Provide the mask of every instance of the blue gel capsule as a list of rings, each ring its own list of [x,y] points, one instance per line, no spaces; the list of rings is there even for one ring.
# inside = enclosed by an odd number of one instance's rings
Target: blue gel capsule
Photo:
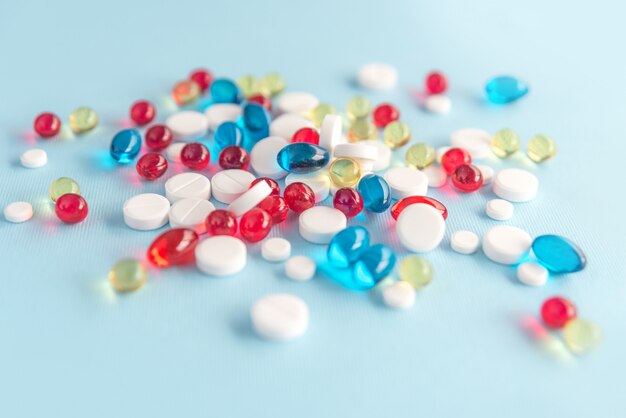
[[[364,251],[354,265],[352,275],[352,288],[365,290],[373,287],[390,273],[394,267],[396,262],[396,257],[392,249],[382,244],[377,244]]]
[[[119,163],[124,164],[128,164],[136,157],[140,150],[141,146],[141,137],[138,131],[134,129],[124,129],[126,130],[119,131],[113,138],[111,142],[110,151],[111,156]]]
[[[332,266],[341,268],[345,268],[357,261],[360,256],[369,246],[370,241],[368,231],[364,227],[358,226],[353,226],[342,230],[333,237],[329,245],[327,252],[327,257]]]
[[[574,243],[566,238],[556,235],[543,235],[538,237],[533,241],[532,246],[533,253],[543,266],[544,266],[551,272],[555,274],[561,274],[577,272],[585,268],[587,260],[585,255],[581,249]]]
[[[328,164],[330,157],[329,153],[325,149],[313,144],[305,143],[292,143],[286,146],[278,153],[277,158],[278,164],[286,171],[300,174],[313,172],[319,170]]]
[[[219,151],[228,146],[240,145],[244,136],[242,129],[236,123],[231,121],[227,121],[219,125],[215,132],[214,139],[215,143]]]
[[[508,76],[497,76],[488,81],[485,87],[487,98],[491,103],[498,104],[505,104],[513,102],[519,99],[527,94],[529,90],[528,86],[522,81],[514,77]]]
[[[231,80],[227,79],[218,79],[214,80],[210,87],[211,99],[212,103],[241,103],[241,93],[238,86]]]
[[[259,105],[255,103],[248,103],[243,106],[243,120],[247,129],[254,131],[267,130],[269,127],[271,121],[270,116],[266,109]]]
[[[368,174],[362,177],[357,186],[357,190],[361,194],[364,206],[364,208],[372,212],[379,213],[384,212],[391,204],[391,193],[389,185],[381,176],[373,174]]]

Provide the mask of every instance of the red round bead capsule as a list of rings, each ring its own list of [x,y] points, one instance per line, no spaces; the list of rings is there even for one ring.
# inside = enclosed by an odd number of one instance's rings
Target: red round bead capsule
[[[272,103],[270,98],[261,94],[257,94],[252,96],[247,99],[248,102],[256,103],[260,105],[266,109],[266,110],[271,111],[272,109]]]
[[[274,224],[278,224],[284,221],[288,217],[289,208],[285,200],[282,196],[278,195],[269,195],[256,206],[264,210],[271,215],[273,225]]]
[[[284,197],[287,204],[292,211],[299,213],[314,206],[315,202],[315,194],[309,186],[300,182],[294,182],[285,187],[284,193]]]
[[[249,154],[243,147],[237,146],[228,146],[223,149],[220,153],[219,157],[218,162],[221,168],[226,169],[239,169],[246,170],[249,164],[250,160]]]
[[[191,229],[179,228],[174,228],[159,235],[151,244],[147,252],[147,258],[153,264],[159,267],[167,267],[175,265],[186,264],[195,261],[195,256],[194,252],[199,240],[197,233]]]
[[[212,83],[213,79],[212,73],[205,69],[196,69],[190,74],[189,79],[197,83],[203,93],[209,88]]]
[[[451,178],[453,186],[458,190],[462,192],[470,192],[478,190],[483,185],[483,179],[481,171],[476,167],[472,165],[461,165],[452,173]]]
[[[447,80],[444,74],[440,72],[434,71],[426,75],[425,84],[425,89],[428,94],[439,94],[444,93],[447,89]]]
[[[292,138],[292,142],[303,142],[312,144],[319,145],[319,138],[320,136],[317,130],[313,128],[306,127],[302,128],[295,132]]]
[[[333,207],[344,213],[347,218],[351,218],[359,214],[363,209],[364,204],[361,196],[358,191],[357,191],[352,188],[347,187],[341,188],[336,191],[333,200]]]
[[[270,214],[263,209],[257,207],[252,209],[244,214],[241,218],[240,223],[240,235],[246,240],[250,242],[258,242],[267,236],[271,230],[272,222]]]
[[[35,118],[33,126],[36,133],[43,138],[49,138],[54,136],[58,134],[60,130],[61,126],[61,121],[54,113],[45,112],[40,114]]]
[[[209,213],[205,222],[207,232],[209,236],[224,235],[234,236],[237,231],[237,221],[233,214],[226,210],[218,209]]]
[[[168,163],[165,157],[160,154],[153,152],[149,152],[141,157],[137,162],[136,167],[137,173],[143,178],[147,180],[154,180],[162,176],[166,171],[168,167]]]
[[[249,187],[250,188],[258,183],[262,181],[266,182],[271,188],[272,190],[270,195],[280,195],[281,192],[279,184],[273,179],[268,177],[260,177],[251,182],[251,183]]]
[[[392,104],[385,103],[377,106],[374,110],[372,115],[374,124],[379,128],[383,128],[390,123],[398,120],[400,115],[399,110]]]
[[[435,199],[425,196],[410,196],[400,200],[393,205],[391,209],[391,214],[393,219],[397,220],[401,212],[407,207],[413,204],[427,204],[433,207],[438,210],[441,214],[444,220],[447,219],[448,213],[447,208],[439,201]]]
[[[172,133],[169,128],[164,125],[153,125],[146,131],[145,136],[145,143],[148,148],[152,150],[157,151],[162,150],[166,148],[172,143],[173,137]]]
[[[78,194],[68,193],[61,196],[56,200],[55,207],[55,212],[57,216],[62,222],[70,224],[82,222],[88,214],[88,206],[84,198]]]
[[[472,160],[470,153],[465,150],[461,148],[451,148],[442,155],[441,160],[441,165],[444,169],[448,175],[452,174],[459,166],[471,164]]]
[[[133,103],[130,109],[130,117],[136,124],[141,126],[149,123],[155,118],[156,114],[156,110],[152,103],[148,101],[142,100]]]
[[[209,163],[210,159],[210,153],[206,146],[200,143],[189,143],[184,146],[181,151],[180,156],[181,162],[187,167],[193,170],[201,170],[207,167]]]
[[[552,328],[562,328],[570,320],[574,319],[577,315],[577,311],[575,305],[567,299],[562,297],[553,297],[548,299],[542,304],[541,311],[541,317],[545,324]]]

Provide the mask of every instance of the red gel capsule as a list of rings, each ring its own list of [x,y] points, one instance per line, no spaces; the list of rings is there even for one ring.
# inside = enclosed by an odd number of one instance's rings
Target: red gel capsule
[[[157,151],[162,150],[168,147],[172,142],[173,136],[169,128],[164,125],[154,125],[147,130],[145,134],[145,143],[148,148],[152,150]]]
[[[284,221],[288,217],[289,208],[285,200],[282,196],[276,195],[269,195],[256,206],[262,209],[269,213],[272,219],[272,224],[278,224]]]
[[[65,223],[72,224],[82,222],[88,214],[88,206],[84,198],[78,194],[68,193],[61,196],[56,200],[55,207],[55,213],[60,220]]]
[[[220,153],[219,157],[218,162],[221,168],[226,169],[238,169],[247,170],[250,160],[248,152],[243,148],[239,146],[228,146],[223,149]]]
[[[137,172],[140,176],[146,180],[154,180],[162,176],[166,171],[168,167],[168,163],[166,159],[160,154],[153,152],[151,152],[144,155],[137,161],[136,168]]]
[[[256,103],[260,105],[266,109],[266,110],[271,111],[272,109],[272,103],[270,98],[261,94],[257,94],[252,96],[247,99],[248,102]]]
[[[244,214],[241,218],[240,223],[240,233],[243,238],[249,242],[258,242],[268,235],[272,226],[272,220],[270,214],[264,210],[258,207],[252,209]]]
[[[425,89],[428,94],[439,94],[444,93],[447,89],[447,80],[444,74],[440,72],[434,71],[426,75],[425,84]]]
[[[156,114],[156,110],[152,103],[148,101],[142,100],[133,103],[130,109],[130,117],[136,124],[141,126],[149,123],[155,118]]]
[[[481,171],[476,167],[472,165],[461,165],[452,173],[451,178],[453,186],[458,190],[462,192],[472,192],[477,190],[483,185],[483,179]]]
[[[541,309],[541,317],[545,324],[552,328],[557,328],[555,329],[563,328],[568,321],[577,317],[577,311],[575,305],[567,299],[562,297],[552,297],[543,302]]]
[[[58,134],[60,130],[61,126],[61,121],[54,113],[45,112],[38,115],[35,119],[33,125],[35,131],[40,137],[45,138],[49,138],[54,136]]]
[[[410,196],[400,200],[393,205],[391,209],[391,214],[394,220],[397,220],[401,212],[407,207],[413,204],[426,204],[431,206],[438,210],[441,214],[444,220],[447,219],[448,214],[447,209],[441,202],[435,199],[429,197],[423,196]]]
[[[292,142],[296,143],[297,142],[301,142],[308,143],[316,145],[319,145],[319,138],[320,136],[317,130],[312,128],[306,127],[302,128],[295,132],[292,138]]]
[[[236,217],[226,210],[218,209],[209,213],[205,222],[207,232],[209,236],[225,235],[234,236],[237,231],[237,222]]]
[[[153,241],[148,250],[147,255],[148,260],[153,264],[159,267],[169,267],[169,266],[186,264],[194,261],[195,257],[194,252],[199,240],[196,232],[192,230],[183,228],[174,228],[161,234]]]
[[[210,153],[206,146],[200,143],[189,143],[184,146],[181,151],[180,156],[181,162],[187,167],[193,170],[201,170],[207,167],[209,163],[210,159]]]
[[[336,191],[333,200],[333,207],[344,213],[347,218],[351,218],[357,215],[362,211],[364,206],[362,198],[358,191],[348,187],[341,188]]]
[[[266,182],[270,187],[271,187],[272,191],[270,195],[280,195],[281,191],[279,185],[275,180],[268,177],[261,177],[256,179],[250,184],[249,188],[253,187],[253,186],[262,181]]]
[[[449,176],[460,166],[471,164],[472,161],[471,156],[466,150],[459,148],[451,148],[442,155],[441,160],[441,165]]]
[[[201,92],[205,92],[209,88],[213,81],[213,77],[212,73],[205,69],[200,68],[195,70],[190,74],[189,79],[195,82],[200,88]]]
[[[300,182],[294,182],[287,186],[284,191],[284,197],[287,204],[291,210],[297,213],[300,213],[314,206],[315,202],[315,194],[309,186]]]
[[[383,128],[390,123],[398,120],[400,115],[399,110],[392,104],[385,103],[377,106],[374,110],[372,115],[374,124],[379,128]]]

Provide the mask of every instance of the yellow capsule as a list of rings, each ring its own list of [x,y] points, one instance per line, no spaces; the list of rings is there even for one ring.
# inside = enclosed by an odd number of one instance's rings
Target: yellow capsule
[[[583,353],[599,345],[602,339],[602,335],[600,327],[591,321],[576,318],[571,320],[566,323],[563,329],[563,337],[566,344],[571,351],[575,353]]]
[[[251,75],[244,75],[237,80],[237,84],[243,94],[244,98],[248,98],[260,92],[259,82],[255,76]]]
[[[549,137],[545,135],[536,135],[531,138],[528,144],[527,150],[527,154],[532,161],[539,163],[552,158],[556,155],[557,149],[556,143]]]
[[[332,182],[338,188],[347,187],[351,187],[357,184],[361,176],[361,171],[358,162],[351,158],[345,157],[334,159],[329,168],[329,174]]]
[[[411,130],[409,126],[405,123],[400,121],[395,121],[390,123],[384,128],[383,133],[383,138],[385,142],[391,149],[395,149],[401,147],[405,145],[410,141],[411,137]]]
[[[431,165],[435,158],[435,151],[433,147],[427,144],[421,143],[412,145],[407,151],[406,154],[406,162],[407,166],[413,167],[421,170]]]
[[[320,103],[311,111],[310,118],[317,128],[321,127],[323,120],[327,115],[331,114],[335,115],[338,114],[337,110],[333,106],[329,104],[324,103]]]
[[[284,78],[278,73],[274,72],[266,75],[260,80],[259,85],[259,92],[266,96],[274,96],[284,91],[286,84]]]
[[[184,80],[177,83],[174,87],[172,91],[172,96],[177,105],[184,105],[189,104],[193,102],[200,96],[201,92],[200,86],[194,81],[188,80]]]
[[[517,133],[510,129],[502,129],[497,131],[491,141],[491,148],[495,155],[501,158],[505,158],[511,156],[519,150],[520,146],[520,141],[519,137]]]
[[[417,289],[425,286],[431,282],[432,278],[432,266],[428,261],[418,256],[408,256],[400,263],[398,273],[401,280],[410,284]]]
[[[124,259],[114,264],[109,273],[109,279],[113,287],[118,291],[124,292],[136,290],[137,289],[144,285],[147,279],[147,271],[144,265],[137,260],[133,259]]]
[[[369,99],[365,97],[361,96],[353,96],[348,102],[345,110],[347,115],[349,119],[353,120],[361,118],[367,118],[372,110],[372,105]]]
[[[68,193],[79,194],[80,196],[80,188],[78,184],[73,179],[66,177],[61,177],[54,180],[51,184],[49,190],[49,195],[52,201],[55,202],[61,196]]]
[[[378,131],[375,125],[367,118],[358,118],[353,122],[348,131],[348,141],[353,142],[364,140],[376,139],[377,137]]]
[[[99,122],[99,118],[96,112],[92,109],[88,107],[83,106],[76,109],[70,114],[69,119],[69,124],[74,133],[80,134],[88,131],[93,129],[97,126]]]

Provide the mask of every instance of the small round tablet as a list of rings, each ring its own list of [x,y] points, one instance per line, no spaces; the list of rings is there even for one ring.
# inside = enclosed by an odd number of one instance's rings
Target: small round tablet
[[[190,142],[203,137],[208,132],[209,123],[205,114],[195,111],[187,110],[185,111],[180,111],[173,114],[166,119],[165,124],[171,131],[175,140]]]
[[[192,229],[198,234],[202,234],[206,232],[206,228],[205,221],[209,213],[215,210],[215,206],[207,200],[194,198],[186,198],[178,201],[171,206],[169,214],[169,221],[171,228],[180,227]]]
[[[474,128],[464,128],[454,131],[451,135],[451,143],[452,147],[462,148],[468,151],[471,155],[473,160],[482,159],[488,157],[491,153],[490,142],[491,144],[491,135],[487,132],[483,130]]]
[[[411,307],[414,305],[416,297],[416,292],[414,287],[410,284],[404,281],[395,281],[394,283],[387,285],[382,288],[382,298],[386,306],[398,309],[406,309]]]
[[[409,196],[425,196],[428,189],[428,178],[422,171],[408,167],[395,167],[390,169],[384,174],[384,178],[389,185],[392,194],[392,198],[399,200]]]
[[[361,142],[357,143],[349,143],[341,144],[337,145],[334,149],[334,158],[349,157],[353,158],[370,160],[375,161],[378,157],[378,148],[372,145],[368,145]]]
[[[289,144],[287,140],[278,136],[271,136],[257,142],[253,147],[250,153],[250,165],[259,176],[264,177],[269,177],[275,179],[283,178],[288,172],[281,168],[277,160],[277,155],[283,148]]]
[[[343,141],[342,134],[342,120],[340,115],[329,114],[325,116],[322,122],[319,139],[319,145],[327,150],[327,151],[332,152],[335,146],[339,144]]]
[[[497,226],[491,228],[484,234],[482,247],[485,254],[488,258],[497,263],[508,265],[512,265],[520,262],[528,253],[532,243],[532,239],[528,233],[516,227],[505,225]]]
[[[508,201],[501,199],[493,199],[488,201],[486,207],[486,213],[489,218],[496,220],[502,221],[511,219],[513,217],[514,209],[513,205]]]
[[[373,163],[372,171],[378,171],[385,170],[389,167],[391,163],[391,159],[392,155],[391,150],[383,141],[377,140],[366,140],[358,142],[361,144],[368,145],[376,147],[378,151],[377,157]]]
[[[223,123],[229,121],[236,122],[239,117],[242,113],[242,108],[238,104],[228,103],[215,103],[205,110],[205,115],[208,121],[208,126],[209,130],[214,131]]]
[[[366,64],[360,67],[357,74],[357,81],[362,88],[378,91],[389,90],[393,89],[397,85],[398,77],[398,73],[396,68],[388,64],[375,62]]]
[[[524,284],[531,286],[542,286],[546,284],[548,277],[548,270],[541,265],[533,262],[526,262],[519,265],[517,269],[517,278]]]
[[[231,203],[248,189],[251,183],[255,180],[255,176],[248,171],[237,169],[230,169],[217,172],[212,178],[211,181],[212,196],[218,201],[224,203],[229,204]]]
[[[239,217],[255,207],[264,199],[271,194],[272,190],[271,186],[266,181],[261,181],[243,193],[228,206],[227,210],[232,213],[235,217]]]
[[[523,169],[509,168],[500,171],[495,176],[493,183],[493,190],[496,195],[511,202],[526,202],[531,200],[537,195],[539,182],[535,175]]]
[[[199,270],[209,275],[216,276],[224,276],[233,275],[239,272],[245,268],[247,261],[247,253],[246,246],[240,239],[230,236],[224,235],[208,237],[197,245],[195,252],[196,264]]]
[[[407,207],[402,211],[398,217],[396,224],[396,233],[399,240],[402,245],[409,250],[415,252],[427,252],[436,248],[443,238],[445,231],[445,222],[439,211],[430,205],[422,204],[415,204]]]
[[[328,244],[336,233],[346,228],[347,224],[347,219],[344,213],[337,209],[326,206],[314,206],[301,213],[299,217],[299,230],[301,237],[310,242],[317,244]]]
[[[311,128],[315,128],[314,124],[310,120],[299,114],[289,113],[285,113],[275,118],[270,125],[270,136],[276,136],[290,140],[297,131],[306,127]]]
[[[326,171],[312,172],[314,173],[301,174],[291,173],[286,176],[285,181],[285,186],[295,182],[300,182],[305,184],[311,188],[315,195],[315,202],[317,203],[326,199],[330,192],[331,181]]]
[[[38,168],[42,167],[46,165],[48,161],[47,152],[41,149],[31,149],[21,154],[20,159],[22,166],[29,168]]]
[[[19,223],[24,222],[30,220],[33,216],[33,209],[31,204],[27,202],[19,201],[8,204],[3,210],[4,216],[7,221],[15,223]]]
[[[451,110],[452,102],[448,96],[439,94],[434,94],[428,96],[424,102],[425,109],[432,113],[441,114],[446,114]]]
[[[451,247],[455,252],[466,255],[475,253],[480,245],[480,240],[478,236],[474,233],[470,231],[462,230],[454,233],[451,238]]]
[[[425,174],[428,179],[428,187],[437,188],[443,187],[447,181],[447,174],[444,169],[439,166],[431,165],[420,171]]]
[[[295,281],[306,281],[310,280],[315,276],[316,270],[316,265],[314,261],[310,258],[306,256],[294,256],[289,258],[285,264],[285,273],[288,278]]]
[[[167,199],[172,203],[185,198],[195,198],[209,200],[211,193],[211,183],[209,179],[203,175],[198,173],[182,173],[172,177],[165,182],[165,190]]]
[[[283,341],[295,339],[302,336],[307,330],[309,322],[309,309],[305,302],[301,299],[293,295],[281,293],[267,295],[256,301],[252,307],[250,312],[253,327],[257,334],[266,339]]]
[[[160,228],[168,223],[169,218],[170,202],[164,197],[160,195],[152,193],[145,193],[131,197],[124,203],[123,210],[124,222],[131,228],[139,230],[152,230]]]
[[[274,262],[278,262],[283,261],[289,258],[291,254],[291,245],[289,241],[283,238],[277,237],[266,239],[266,240],[262,242],[261,247],[261,253],[263,258],[268,261]]]
[[[478,168],[482,175],[483,179],[483,186],[485,186],[491,184],[493,180],[494,174],[494,170],[492,167],[485,165],[477,164],[476,167]]]
[[[319,101],[317,97],[310,93],[304,92],[288,92],[280,95],[277,101],[277,108],[280,113],[292,113],[301,114],[312,111],[319,103]]]
[[[179,163],[181,163],[181,152],[184,147],[187,144],[182,142],[176,142],[178,143],[173,143],[171,144],[167,147],[165,152],[167,157],[169,161]]]

